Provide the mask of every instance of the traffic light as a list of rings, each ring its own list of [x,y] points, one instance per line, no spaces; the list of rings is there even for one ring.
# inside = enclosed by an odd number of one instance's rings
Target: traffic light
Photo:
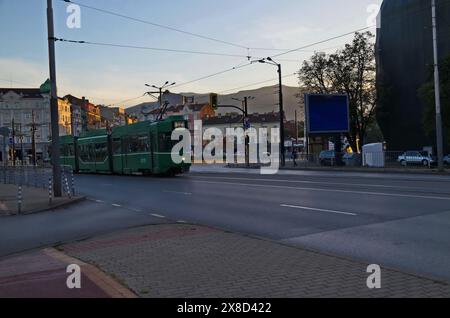
[[[218,108],[218,94],[212,93],[210,95],[210,104],[214,110],[217,110]]]

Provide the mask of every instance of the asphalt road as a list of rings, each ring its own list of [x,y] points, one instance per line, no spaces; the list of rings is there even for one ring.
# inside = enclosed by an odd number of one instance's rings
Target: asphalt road
[[[254,170],[250,171],[220,170],[212,174],[206,170],[175,178],[152,178],[121,176],[77,175],[77,188],[91,200],[78,207],[69,209],[62,214],[30,216],[25,225],[26,237],[40,237],[41,242],[49,243],[63,236],[64,240],[133,225],[170,221],[198,223],[267,238],[336,255],[350,257],[411,272],[450,280],[450,178],[438,176],[402,175],[324,172],[310,172],[283,173],[273,176],[261,176]],[[5,225],[3,219],[0,225],[0,235],[8,237],[14,234],[18,226],[16,221],[8,221],[15,224]],[[9,243],[0,242],[0,255],[12,250]],[[29,245],[29,240],[22,240],[21,246]],[[48,225],[56,228],[46,232]]]

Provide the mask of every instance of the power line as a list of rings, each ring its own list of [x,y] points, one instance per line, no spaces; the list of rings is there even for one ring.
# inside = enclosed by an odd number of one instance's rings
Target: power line
[[[375,26],[370,26],[368,27],[362,28],[349,32],[333,37],[320,41],[310,44],[304,46],[293,50],[289,50],[283,53],[278,54],[271,57],[276,57],[288,54],[289,53],[296,52],[303,49],[311,47],[331,41],[365,30],[373,27]],[[255,63],[251,62],[239,67],[235,67],[219,72],[196,79],[174,86],[174,88],[182,86],[196,82],[213,77],[239,69],[253,64]]]
[[[338,39],[363,31],[376,27],[376,25],[373,25],[362,28],[343,34],[324,40],[303,46],[296,49],[289,50],[285,52],[281,53],[272,56],[270,57],[274,58],[305,49],[311,47],[321,44]]]
[[[300,51],[303,49],[293,49],[271,48],[255,47],[251,47],[240,44],[222,40],[212,37],[200,34],[182,30],[171,26],[164,25],[150,21],[137,18],[129,16],[108,10],[79,3],[79,2],[68,0],[58,0],[62,2],[75,4],[79,6],[92,10],[126,19],[137,22],[161,28],[180,33],[203,39],[244,49],[246,49],[249,53],[249,50],[270,51],[279,51],[283,52],[288,51]]]
[[[115,12],[83,4],[74,1],[68,0],[59,0],[59,1],[78,5],[78,6],[93,10],[107,14],[119,17],[137,22],[146,24],[165,29],[184,34],[203,39],[220,43],[225,44],[236,47],[246,49],[250,49],[249,47],[245,46],[235,43],[227,41],[222,40],[208,36],[186,31],[173,27],[165,25],[142,19],[136,18]]]
[[[241,69],[248,66],[253,65],[253,63],[245,63],[247,64],[242,64],[225,70],[208,75],[192,80],[173,86],[173,88],[177,88],[183,86],[200,81],[206,79],[220,75],[236,70]]]
[[[250,58],[249,56],[245,55],[232,54],[215,52],[200,51],[186,50],[177,49],[163,48],[148,47],[144,46],[140,46],[121,44],[106,43],[100,42],[96,42],[80,40],[74,40],[59,38],[55,38],[56,41],[78,44],[84,44],[91,45],[104,46],[122,48],[140,49],[145,50],[161,51],[178,53],[206,55],[215,56],[237,57],[240,58]]]
[[[229,89],[219,92],[219,94],[221,94],[233,91],[238,90],[256,85],[262,84],[278,80],[278,77],[270,79],[249,84],[231,89]],[[298,74],[298,72],[294,72],[296,73],[285,75],[281,78],[286,78],[291,77]]]

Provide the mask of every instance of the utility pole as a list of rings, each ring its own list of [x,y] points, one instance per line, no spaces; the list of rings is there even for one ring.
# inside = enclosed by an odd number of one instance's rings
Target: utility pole
[[[159,101],[160,113],[157,119],[158,121],[163,119],[164,113],[168,105],[168,103],[163,103],[163,91],[164,89],[168,91],[167,89],[172,86],[176,85],[176,82],[171,83],[167,80],[164,85],[160,86],[145,84],[145,86],[157,89],[159,90],[155,92],[147,92],[144,94],[155,97],[151,94],[159,94],[159,98],[158,99]]]
[[[52,156],[53,181],[54,197],[62,197],[61,180],[60,153],[59,138],[58,113],[56,77],[55,52],[55,44],[53,16],[52,0],[47,0],[47,18],[48,38],[49,60],[50,82],[50,102],[51,120],[52,150],[51,148]]]
[[[33,109],[32,111],[32,120],[31,129],[32,147],[32,160],[33,166],[36,166],[36,144],[35,135],[36,131],[35,114]]]
[[[245,156],[246,166],[249,167],[249,137],[247,133],[248,117],[248,96],[244,97],[244,128],[245,148]]]
[[[13,166],[17,165],[16,164],[15,157],[15,121],[13,116],[12,121],[12,156]]]
[[[434,82],[435,92],[436,114],[436,129],[437,147],[438,167],[439,171],[444,171],[443,160],[443,144],[442,121],[441,109],[440,90],[439,65],[438,54],[438,47],[437,28],[436,5],[436,0],[431,0],[432,12],[432,18],[433,40],[434,62]]]
[[[280,129],[280,164],[283,168],[285,165],[285,159],[284,128],[284,109],[283,98],[282,75],[282,68],[281,64],[275,62],[271,57],[267,57],[266,59],[261,59],[254,62],[269,64],[276,66],[278,71],[279,81],[279,95]]]
[[[23,141],[24,135],[22,129],[22,123],[20,123],[19,126],[19,136],[21,151],[21,165],[24,166],[24,150]]]
[[[285,165],[285,146],[284,142],[285,138],[284,137],[284,111],[283,96],[282,77],[282,73],[281,64],[278,64],[279,85],[279,99],[280,119],[280,142],[281,162],[281,166],[284,167]]]

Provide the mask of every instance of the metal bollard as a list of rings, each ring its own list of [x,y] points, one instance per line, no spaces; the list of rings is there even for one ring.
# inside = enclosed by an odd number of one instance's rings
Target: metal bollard
[[[52,179],[50,176],[48,184],[49,196],[49,205],[53,204],[52,203],[52,191],[53,193],[52,184]]]
[[[64,177],[66,191],[68,195],[69,199],[71,199],[71,191],[69,187],[68,180],[65,174]]]
[[[74,197],[76,193],[75,192],[75,183],[73,171],[71,173],[71,184],[72,190],[72,194]]]
[[[22,208],[22,187],[20,184],[18,187],[18,214],[21,214]]]

